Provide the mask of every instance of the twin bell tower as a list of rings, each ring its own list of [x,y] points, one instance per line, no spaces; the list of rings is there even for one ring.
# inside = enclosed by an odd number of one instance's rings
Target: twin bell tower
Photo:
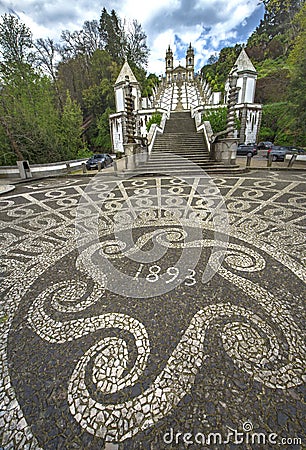
[[[166,66],[166,81],[169,83],[180,81],[194,81],[194,51],[190,43],[186,53],[186,64],[184,68],[180,65],[174,68],[173,52],[169,46],[166,52],[165,62]]]

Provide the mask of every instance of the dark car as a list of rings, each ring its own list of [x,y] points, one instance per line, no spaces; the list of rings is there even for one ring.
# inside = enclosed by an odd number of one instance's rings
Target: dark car
[[[101,163],[101,168],[104,168],[110,166],[113,162],[113,161],[112,157],[108,154],[98,154],[94,155],[86,161],[86,168],[89,170],[94,169],[98,169],[98,163]]]
[[[257,144],[257,149],[260,150],[268,150],[272,148],[273,147],[273,143],[269,141],[262,141]]]
[[[242,156],[249,155],[249,153],[252,157],[255,155],[257,155],[257,148],[255,144],[249,145],[240,144],[237,148],[237,156]]]
[[[266,156],[268,159],[271,154],[272,161],[284,161],[287,153],[288,153],[288,148],[284,146],[274,146],[270,149],[268,149]]]
[[[294,146],[287,146],[285,147],[287,150],[287,154],[293,154],[302,155],[306,155],[306,150],[302,148]]]

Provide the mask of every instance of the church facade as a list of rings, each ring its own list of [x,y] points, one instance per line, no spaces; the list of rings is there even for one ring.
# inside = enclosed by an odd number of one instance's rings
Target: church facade
[[[128,140],[127,92],[132,93],[133,113],[133,121],[135,125],[135,135],[144,138],[148,137],[147,123],[154,113],[160,113],[165,121],[172,111],[190,111],[191,116],[195,118],[197,124],[201,121],[201,117],[205,110],[226,107],[228,100],[230,85],[229,80],[234,74],[237,81],[237,97],[235,107],[236,114],[240,121],[240,129],[237,133],[237,139],[242,143],[252,143],[257,142],[261,119],[262,105],[254,103],[257,75],[256,70],[243,48],[228,76],[229,77],[225,85],[225,93],[214,92],[208,81],[195,74],[194,51],[190,43],[186,51],[186,66],[179,65],[174,67],[173,52],[169,45],[165,57],[165,74],[160,79],[159,85],[154,89],[153,94],[150,98],[142,98],[140,86],[127,61],[124,64],[114,86],[116,102],[116,113],[110,116],[110,126],[113,150],[115,152],[124,152],[124,147]]]
[[[173,53],[169,45],[167,50],[165,59],[166,65],[166,79],[167,83],[185,82],[186,81],[192,82],[194,79],[194,51],[190,44],[186,53],[186,64],[184,68],[180,65],[174,68],[174,62]]]

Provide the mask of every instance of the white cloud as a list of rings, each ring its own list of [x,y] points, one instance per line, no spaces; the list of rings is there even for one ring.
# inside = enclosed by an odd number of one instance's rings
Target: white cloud
[[[165,65],[164,60],[167,47],[171,44],[177,64],[180,56],[191,42],[195,50],[195,59],[197,67],[201,67],[210,55],[225,45],[232,45],[236,42],[243,42],[242,31],[245,39],[246,29],[250,28],[248,22],[253,13],[259,8],[257,0],[128,0],[104,0],[102,6],[100,0],[76,0],[67,3],[60,0],[0,0],[0,14],[9,12],[9,8],[13,9],[31,30],[35,38],[42,37],[49,37],[55,40],[59,40],[63,29],[76,30],[81,28],[85,20],[99,20],[103,6],[110,12],[113,8],[122,19],[137,19],[148,36],[148,45],[151,49],[148,71],[159,74],[164,72]],[[259,21],[253,25],[253,30],[258,25]],[[179,36],[179,40],[175,40],[175,36]]]
[[[179,0],[169,0],[165,6],[165,0],[146,0],[144,3],[144,0],[127,0],[122,2],[122,5],[120,9],[120,14],[128,18],[138,20],[143,26],[147,23],[153,15],[160,14],[166,7],[168,11],[174,9],[178,7],[180,2]]]

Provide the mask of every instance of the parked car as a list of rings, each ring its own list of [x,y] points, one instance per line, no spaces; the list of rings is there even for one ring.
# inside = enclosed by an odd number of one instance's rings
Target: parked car
[[[237,148],[237,156],[244,156],[250,154],[252,157],[258,153],[257,150],[256,145],[250,144],[249,145],[239,144]]]
[[[272,148],[268,149],[266,156],[268,159],[271,154],[272,161],[284,161],[287,153],[288,153],[288,148],[284,146],[273,146]]]
[[[100,161],[101,165],[101,168],[104,168],[110,166],[113,162],[113,161],[112,157],[108,154],[97,154],[95,155],[94,155],[86,161],[86,168],[89,170],[94,169],[98,169],[98,164]]]
[[[273,143],[269,141],[262,141],[257,144],[257,149],[260,150],[268,150],[272,148],[273,147]]]
[[[287,150],[287,154],[293,154],[302,155],[306,155],[306,150],[302,148],[294,146],[287,146],[285,147]]]

